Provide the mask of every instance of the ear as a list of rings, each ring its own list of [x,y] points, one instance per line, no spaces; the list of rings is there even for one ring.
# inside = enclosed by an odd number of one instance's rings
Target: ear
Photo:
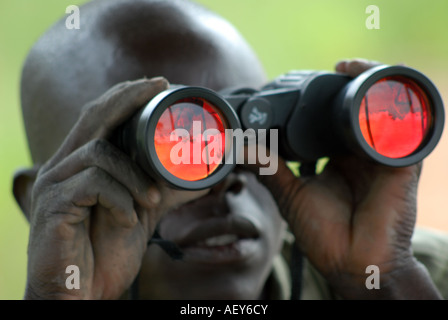
[[[33,168],[29,169],[21,169],[15,172],[13,179],[13,194],[16,201],[25,215],[28,221],[29,221],[31,206],[31,196],[34,183],[37,175],[38,167],[34,166]]]

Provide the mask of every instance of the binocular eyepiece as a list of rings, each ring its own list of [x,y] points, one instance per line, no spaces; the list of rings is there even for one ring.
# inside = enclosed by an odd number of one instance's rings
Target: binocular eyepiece
[[[117,144],[134,159],[149,174],[156,179],[166,181],[173,187],[189,190],[207,189],[223,179],[235,168],[241,143],[235,143],[235,132],[251,130],[266,138],[272,130],[276,130],[278,153],[287,161],[314,162],[323,157],[330,157],[340,154],[355,154],[386,166],[399,167],[412,165],[424,159],[436,146],[442,134],[444,123],[444,109],[442,99],[435,85],[423,74],[409,67],[381,65],[368,70],[353,79],[343,74],[312,71],[292,71],[275,79],[260,90],[248,88],[227,89],[218,93],[203,87],[174,86],[156,96],[120,129],[117,136]]]

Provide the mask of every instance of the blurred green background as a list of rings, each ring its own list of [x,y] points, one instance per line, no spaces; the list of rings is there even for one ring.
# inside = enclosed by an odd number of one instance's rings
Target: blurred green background
[[[444,0],[316,0],[312,1],[298,0],[200,0],[199,2],[216,11],[232,22],[248,40],[258,54],[271,78],[291,69],[321,69],[332,70],[336,61],[343,58],[362,57],[390,64],[403,63],[416,68],[428,75],[441,90],[444,100],[447,101],[448,83],[446,77],[448,70],[448,1]],[[87,1],[63,0],[0,0],[0,205],[0,299],[21,299],[24,291],[26,276],[26,255],[29,226],[16,205],[11,192],[11,181],[14,171],[18,168],[31,165],[20,112],[19,87],[21,66],[29,49],[39,36],[56,20],[65,16],[65,10],[68,5],[79,5]],[[419,200],[419,206],[426,209],[418,223],[432,227],[448,230],[448,222],[441,209],[446,188],[442,184],[447,178],[446,131],[437,150],[431,155],[425,168]],[[380,29],[368,30],[365,25],[367,17],[366,7],[372,4],[380,9]]]

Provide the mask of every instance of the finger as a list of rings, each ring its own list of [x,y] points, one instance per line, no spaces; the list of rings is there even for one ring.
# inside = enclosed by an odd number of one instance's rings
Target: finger
[[[139,166],[120,150],[106,140],[93,140],[75,151],[51,169],[42,175],[41,178],[51,183],[57,183],[65,180],[90,167],[96,167],[100,168],[106,172],[117,181],[127,188],[129,192],[141,208],[153,208],[158,207],[161,211],[171,209],[195,200],[207,194],[210,189],[195,191],[175,190],[167,186],[157,185]]]
[[[335,67],[336,71],[338,72],[347,74],[352,77],[356,77],[362,73],[363,72],[373,67],[380,65],[380,63],[375,61],[371,61],[363,59],[357,58],[358,59],[347,60],[343,60],[337,63]]]
[[[42,169],[42,171],[52,167],[72,152],[92,139],[98,139],[105,138],[112,133],[114,129],[120,125],[146,103],[159,93],[168,88],[168,82],[163,78],[155,78],[150,80],[144,79],[120,84],[112,88],[99,98],[84,107],[82,114],[64,141],[62,145],[52,158]]]
[[[125,154],[106,140],[93,140],[72,153],[40,177],[52,183],[59,183],[91,167],[97,167],[108,173],[113,179],[123,185],[137,202],[140,206],[150,208],[155,207],[160,201],[161,197],[160,193],[151,178],[133,161]]]
[[[322,174],[322,176],[327,178],[333,175],[339,176],[342,180],[339,181],[339,190],[343,190],[344,184],[348,189],[345,194],[350,195],[346,200],[349,203],[356,209],[356,222],[363,222],[363,225],[372,228],[372,230],[383,230],[384,221],[400,221],[402,229],[412,230],[416,212],[416,199],[419,173],[421,168],[421,164],[413,166],[400,168],[388,167],[354,157],[332,158]],[[342,200],[343,196],[341,193],[340,197]]]
[[[91,167],[56,185],[59,190],[61,190],[60,196],[66,204],[66,208],[62,207],[61,213],[65,213],[69,215],[69,222],[75,224],[84,221],[90,213],[90,208],[98,205],[108,210],[116,224],[125,228],[130,228],[136,225],[138,218],[134,206],[134,201],[129,191],[106,172],[98,167]]]

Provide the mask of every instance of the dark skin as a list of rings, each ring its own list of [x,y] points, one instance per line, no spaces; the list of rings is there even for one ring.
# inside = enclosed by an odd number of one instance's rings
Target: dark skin
[[[185,54],[205,53],[198,59],[180,63],[177,70],[169,63],[180,60],[164,41],[159,47],[166,46],[165,55],[150,56],[150,49],[129,45],[125,48],[136,51],[132,55],[143,58],[114,64],[113,74],[97,64],[91,75],[106,74],[116,78],[107,80],[118,84],[108,90],[93,80],[86,86],[93,92],[65,101],[78,117],[65,120],[74,124],[69,132],[56,131],[40,140],[49,142],[40,149],[30,141],[36,167],[15,174],[14,194],[30,222],[30,234],[27,283],[25,298],[76,299],[117,299],[123,295],[140,271],[140,298],[228,298],[255,299],[263,296],[263,288],[274,257],[280,249],[286,223],[297,239],[297,244],[308,259],[323,275],[338,295],[348,299],[381,298],[415,299],[420,298],[435,299],[441,297],[423,267],[412,256],[411,241],[416,215],[416,195],[421,164],[405,168],[386,168],[355,157],[332,158],[322,174],[309,178],[296,178],[280,158],[278,172],[271,176],[257,176],[257,166],[240,167],[224,181],[211,189],[195,192],[174,190],[156,182],[109,141],[114,130],[154,96],[169,87],[165,77],[122,82],[119,79],[135,79],[147,75],[163,75],[173,83],[203,85],[217,90],[234,85],[259,86],[265,80],[256,60],[242,40],[230,33],[221,33],[202,23],[195,25],[179,22],[187,30],[192,30]],[[199,244],[186,244],[181,231],[211,222],[217,220],[215,234],[194,233],[196,242],[233,232],[243,238],[226,247],[230,253],[223,254],[215,246],[198,255]],[[156,247],[146,248],[157,224],[164,237],[184,246],[187,256],[184,262],[172,261]],[[362,60],[338,62],[336,71],[355,76],[375,64]],[[65,267],[75,264],[82,272],[80,290],[68,290],[65,286]],[[381,272],[381,290],[365,289],[366,266],[376,264]],[[196,70],[209,70],[212,75],[220,74],[219,79],[184,71],[193,64]],[[187,6],[177,4],[187,18],[199,14]],[[53,97],[55,92],[43,92],[45,101],[63,101],[64,97]],[[97,45],[100,54],[106,57],[109,47]],[[28,68],[37,69],[43,66],[30,61]],[[161,14],[172,15],[174,11],[158,8]],[[170,24],[159,23],[161,30],[170,30]],[[46,115],[40,121],[47,124],[51,115]],[[128,12],[131,20],[136,16],[131,7]],[[96,40],[87,40],[84,46],[96,44]],[[39,83],[31,79],[26,89]],[[133,73],[140,68],[146,71],[143,75]],[[240,50],[238,56],[233,53],[235,44]],[[60,145],[55,137],[66,136]],[[215,18],[211,13],[204,12],[204,17]],[[222,46],[211,45],[218,38]],[[119,10],[124,17],[128,11]]]

